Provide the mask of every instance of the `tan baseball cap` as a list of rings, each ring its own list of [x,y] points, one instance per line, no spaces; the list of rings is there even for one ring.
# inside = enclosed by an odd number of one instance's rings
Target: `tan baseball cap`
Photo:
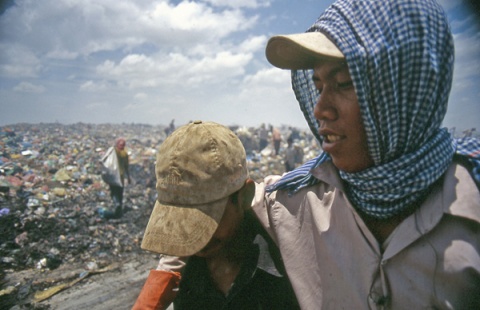
[[[286,35],[278,35],[269,39],[266,49],[266,58],[271,64],[279,68],[284,69],[296,70],[305,69],[312,69],[318,60],[324,58],[343,59],[344,55],[330,39],[324,34],[320,32],[307,32],[305,33]]]
[[[176,130],[163,142],[158,151],[156,165],[157,189],[158,197],[148,223],[141,246],[142,249],[164,254],[178,256],[190,256],[200,251],[210,240],[217,228],[222,217],[230,195],[242,188],[248,177],[245,150],[241,142],[233,132],[225,126],[212,122],[195,121]]]

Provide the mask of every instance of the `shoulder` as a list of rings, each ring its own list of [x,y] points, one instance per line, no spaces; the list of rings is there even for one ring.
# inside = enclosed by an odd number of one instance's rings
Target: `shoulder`
[[[448,169],[444,176],[441,190],[444,213],[464,217],[480,223],[480,192],[468,170],[462,165],[456,162],[453,162]]]

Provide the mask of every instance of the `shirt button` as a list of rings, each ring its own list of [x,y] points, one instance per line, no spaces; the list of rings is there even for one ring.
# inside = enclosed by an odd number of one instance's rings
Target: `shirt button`
[[[388,301],[388,296],[383,296],[383,295],[373,291],[371,293],[370,291],[369,297],[375,304],[381,306],[386,305],[386,304]]]

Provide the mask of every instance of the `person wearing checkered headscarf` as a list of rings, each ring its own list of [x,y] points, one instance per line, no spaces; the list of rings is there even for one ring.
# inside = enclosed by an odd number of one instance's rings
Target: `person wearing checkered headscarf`
[[[266,178],[264,183],[258,184],[254,210],[278,242],[289,276],[302,308],[343,308],[350,309],[373,308],[480,308],[480,185],[480,142],[475,138],[454,139],[442,125],[447,108],[453,73],[454,43],[444,11],[434,0],[338,0],[327,9],[306,33],[271,37],[266,49],[267,59],[276,67],[292,70],[292,86],[308,125],[325,150],[319,156],[279,178]]]
[[[355,11],[355,0],[351,8],[340,2],[333,5],[307,32],[319,31],[326,33],[333,39],[345,56],[357,91],[367,133],[369,150],[376,163],[375,167],[364,173],[350,174],[340,171],[342,178],[349,184],[352,197],[357,196],[358,207],[368,214],[380,218],[391,217],[425,194],[425,190],[445,172],[454,155],[464,158],[471,166],[471,172],[476,183],[480,187],[480,143],[476,138],[453,139],[445,128],[440,127],[445,115],[452,81],[454,54],[453,40],[446,20],[442,14],[421,18],[422,11],[428,11],[429,2],[403,7],[395,22],[383,7],[391,4],[376,5],[369,10]],[[310,70],[292,71],[292,82],[295,93],[308,124],[316,138],[322,143],[323,138],[318,135],[318,123],[312,113],[318,97],[318,92],[312,82]],[[287,176],[272,189],[289,189],[295,191],[315,181],[297,177],[307,175],[310,169],[330,159],[324,152],[297,172]],[[401,49],[392,48],[402,43],[402,37],[395,37],[391,27],[394,22],[398,27],[394,31],[408,35],[417,30],[435,26],[442,27],[436,36],[424,41],[407,40]],[[338,12],[343,12],[357,21],[357,29],[352,29],[335,19]],[[373,200],[364,197],[365,186],[374,188],[379,192]],[[418,20],[403,24],[401,14],[414,14],[416,9]],[[407,176],[403,178],[398,177],[398,170],[404,171]],[[288,178],[304,181],[298,184]],[[377,14],[376,18],[371,18],[368,14]],[[395,189],[402,189],[400,194]],[[376,37],[371,34],[379,32]],[[369,181],[374,178],[375,184]],[[336,23],[330,23],[334,18]]]

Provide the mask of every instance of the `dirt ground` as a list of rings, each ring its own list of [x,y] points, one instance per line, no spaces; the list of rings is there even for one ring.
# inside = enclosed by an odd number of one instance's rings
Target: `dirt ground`
[[[149,254],[142,255],[120,264],[119,269],[108,272],[93,275],[72,287],[54,296],[49,300],[44,302],[53,309],[100,309],[131,309],[148,275],[149,269],[154,268],[158,260],[154,255]]]
[[[140,245],[147,222],[156,198],[154,168],[154,150],[161,142],[161,128],[136,125],[123,126],[78,124],[68,126],[59,124],[11,125],[8,130],[0,128],[0,309],[130,309],[139,293],[150,269],[156,266],[156,256],[142,250]],[[127,147],[130,151],[130,173],[134,183],[126,185],[124,200],[125,213],[121,219],[107,220],[100,218],[96,211],[100,208],[111,208],[112,204],[108,187],[101,179],[97,163],[106,147],[119,135],[127,136]]]
[[[158,260],[157,256],[150,253],[136,255],[124,261],[120,261],[110,265],[107,271],[89,275],[70,287],[65,288],[44,301],[35,302],[32,300],[26,300],[21,304],[13,307],[10,309],[54,309],[58,310],[67,309],[75,309],[79,310],[84,309],[120,309],[131,309],[148,275],[149,270],[155,267]],[[12,274],[6,280],[11,283],[20,283],[26,278],[35,283],[47,283],[57,281],[65,283],[70,283],[76,279],[78,279],[80,274],[86,270],[83,268],[72,268],[72,266],[66,266],[47,273],[34,270],[28,270]]]
[[[154,164],[158,147],[166,136],[163,127],[137,124],[79,124],[67,125],[56,124],[18,124],[0,128],[0,309],[131,309],[144,283],[150,269],[155,268],[158,260],[156,255],[143,251],[140,247],[144,231],[156,199]],[[119,136],[126,137],[130,160],[130,173],[133,183],[125,186],[124,203],[125,213],[121,219],[105,220],[98,215],[99,208],[113,208],[108,186],[102,181],[98,162],[112,142]],[[256,180],[263,175],[283,173],[283,164],[280,157],[270,156],[271,150],[261,153],[249,153],[249,175]],[[255,147],[253,130],[238,133],[249,150]]]

